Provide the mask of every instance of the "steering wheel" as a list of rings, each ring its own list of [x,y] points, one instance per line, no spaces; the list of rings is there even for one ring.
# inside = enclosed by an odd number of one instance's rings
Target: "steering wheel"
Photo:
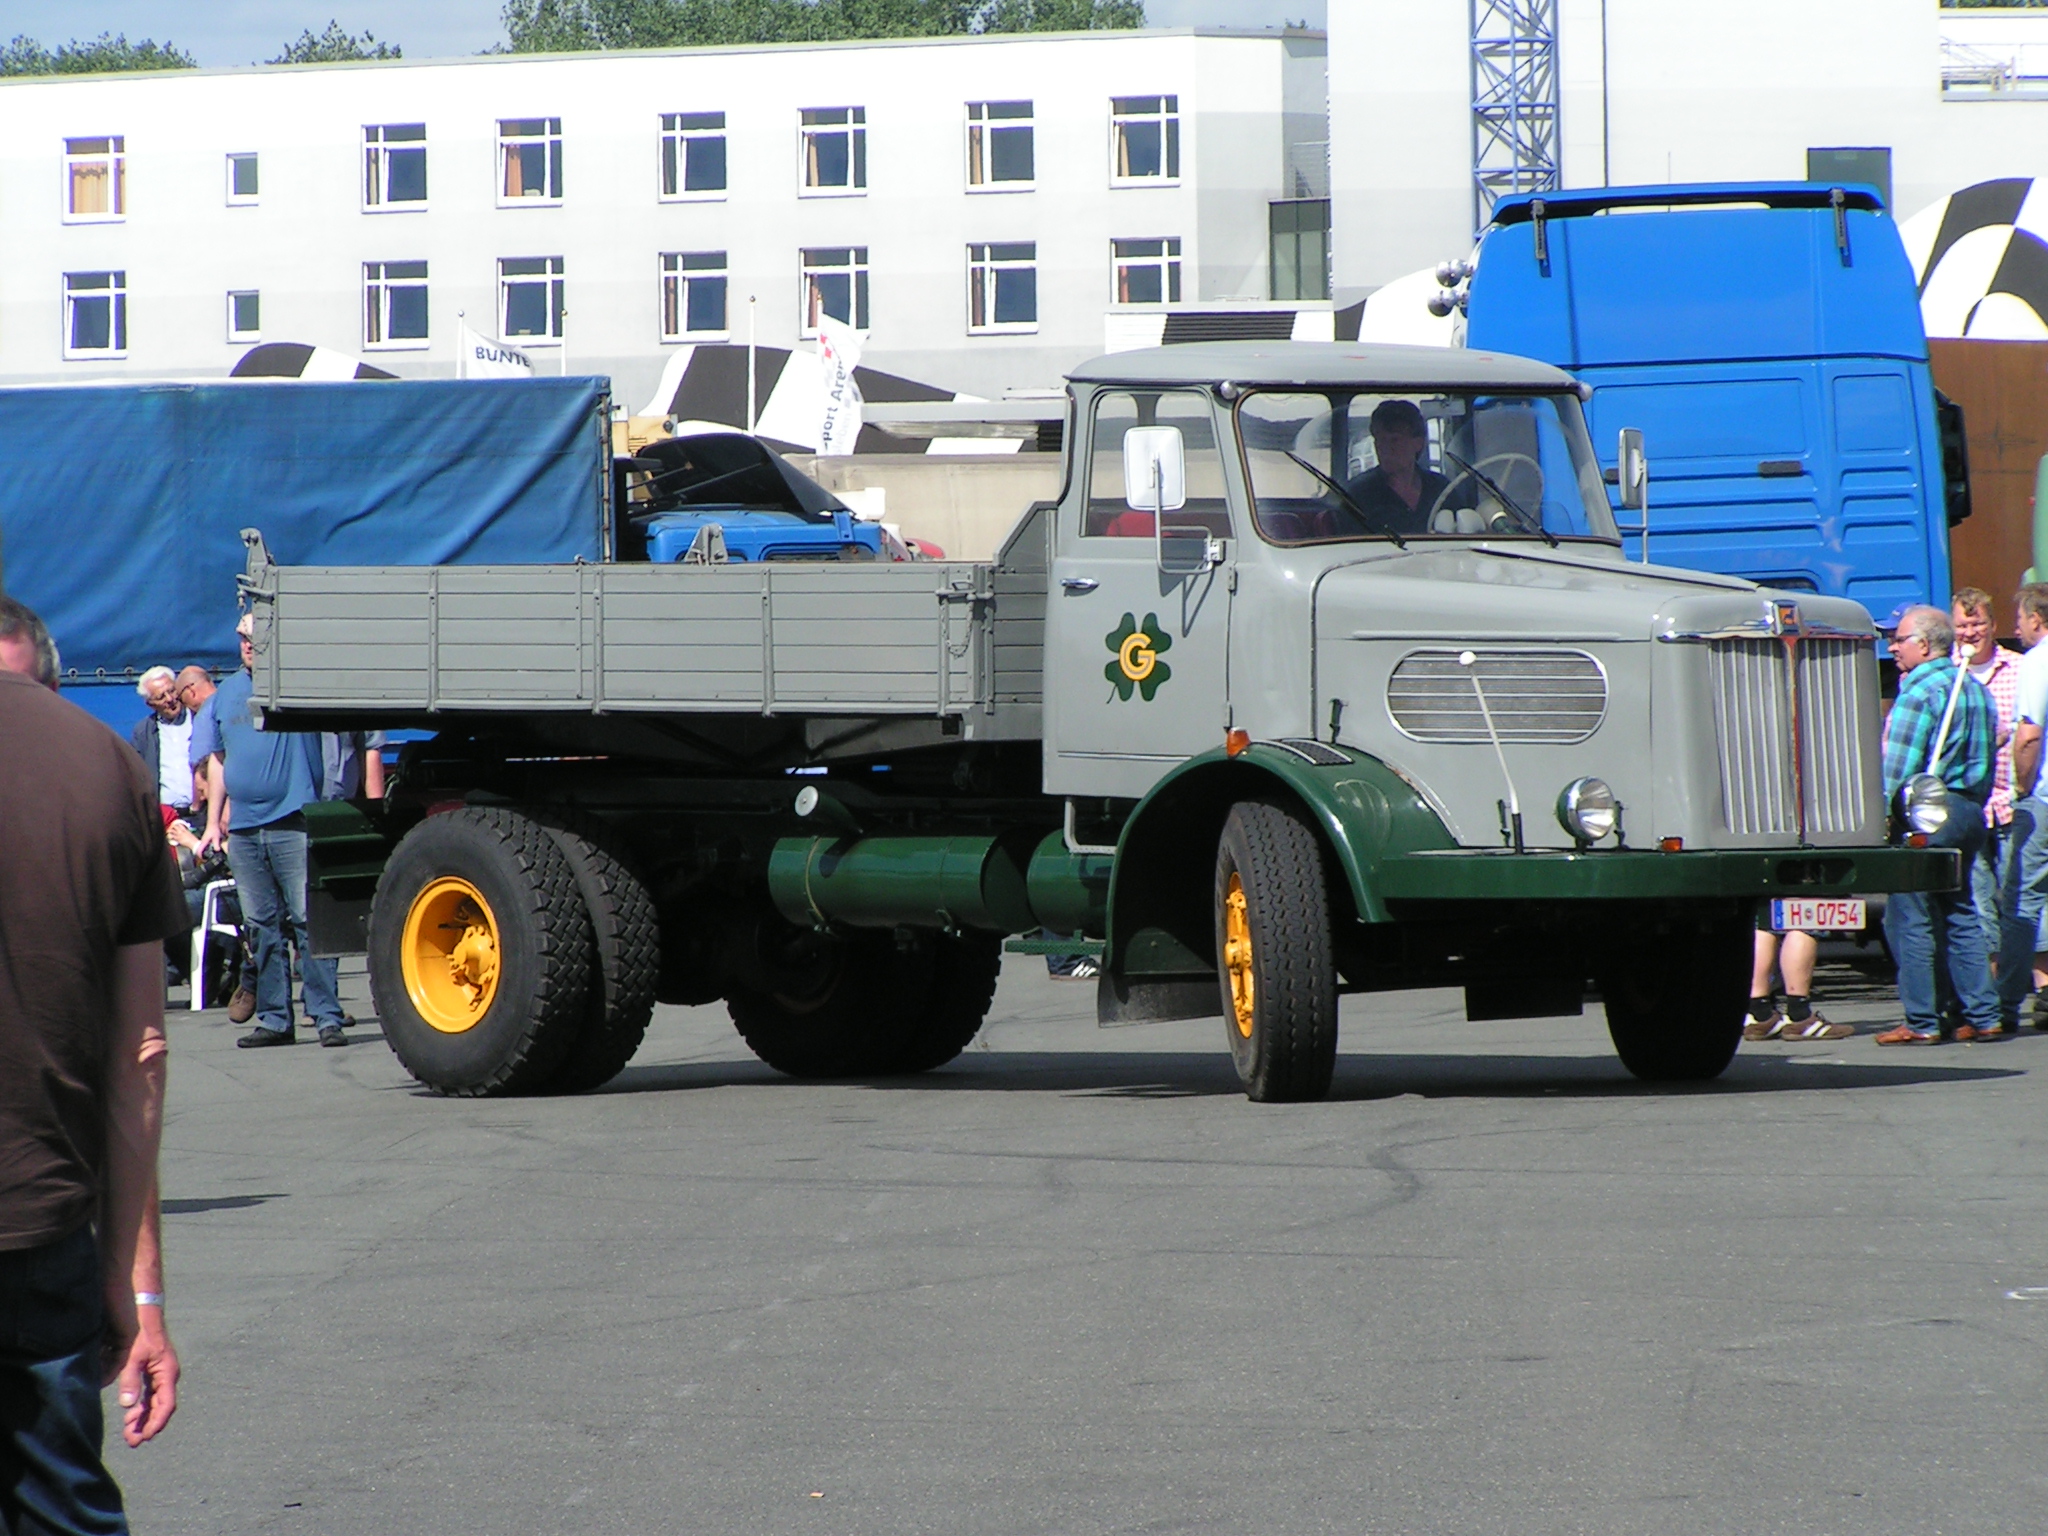
[[[1455,527],[1456,513],[1463,509],[1446,508],[1451,492],[1464,480],[1482,474],[1513,496],[1515,488],[1509,483],[1508,476],[1517,463],[1528,466],[1535,477],[1536,496],[1532,498],[1515,497],[1539,519],[1543,473],[1540,463],[1530,455],[1517,451],[1503,451],[1485,457],[1454,475],[1432,504],[1426,520],[1432,531],[1477,532],[1485,529],[1460,529]],[[1447,511],[1454,526],[1446,529],[1437,527],[1438,515]],[[1480,481],[1479,490],[1482,495],[1491,495]],[[1513,515],[1502,508],[1511,522],[1515,522]]]

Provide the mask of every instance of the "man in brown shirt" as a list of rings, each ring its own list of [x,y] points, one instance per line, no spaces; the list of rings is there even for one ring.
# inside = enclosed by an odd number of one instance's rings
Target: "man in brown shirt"
[[[0,822],[0,1530],[126,1532],[121,1496],[102,1462],[101,1386],[118,1381],[125,1439],[136,1445],[160,1432],[175,1407],[177,1360],[165,1330],[155,1184],[164,1068],[161,943],[188,922],[151,786],[136,755],[111,730],[56,696],[57,655],[39,619],[21,605],[0,595]]]

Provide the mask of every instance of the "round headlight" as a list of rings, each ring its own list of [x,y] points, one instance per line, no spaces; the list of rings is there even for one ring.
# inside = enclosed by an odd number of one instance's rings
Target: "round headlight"
[[[1561,793],[1557,805],[1557,816],[1566,831],[1577,841],[1589,843],[1599,841],[1614,832],[1619,818],[1619,804],[1610,786],[1598,778],[1584,777],[1569,783]]]
[[[1905,820],[1913,831],[1930,835],[1941,830],[1946,824],[1950,812],[1949,793],[1944,782],[1937,775],[1921,774],[1909,779],[1902,791],[1902,807]]]

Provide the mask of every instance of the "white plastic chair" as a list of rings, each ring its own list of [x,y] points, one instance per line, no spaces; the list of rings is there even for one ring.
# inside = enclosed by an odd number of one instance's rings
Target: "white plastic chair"
[[[207,953],[209,937],[217,934],[230,943],[239,938],[238,925],[221,920],[220,910],[224,896],[235,891],[235,882],[229,877],[209,882],[204,888],[199,922],[191,933],[192,950],[190,972],[191,1011],[200,1011],[216,1004],[207,995]]]

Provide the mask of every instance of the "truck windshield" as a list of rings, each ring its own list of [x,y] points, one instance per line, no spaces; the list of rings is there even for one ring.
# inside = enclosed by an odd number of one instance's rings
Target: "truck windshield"
[[[1253,391],[1239,401],[1236,413],[1259,532],[1270,541],[1283,544],[1413,537],[1586,538],[1620,542],[1576,395],[1462,392],[1378,392],[1326,389],[1314,391]]]

